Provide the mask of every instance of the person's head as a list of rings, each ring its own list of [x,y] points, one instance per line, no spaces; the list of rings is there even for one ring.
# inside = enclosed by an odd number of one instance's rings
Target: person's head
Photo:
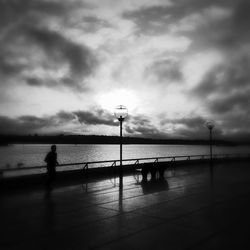
[[[56,145],[52,145],[51,148],[51,150],[52,152],[56,152]]]

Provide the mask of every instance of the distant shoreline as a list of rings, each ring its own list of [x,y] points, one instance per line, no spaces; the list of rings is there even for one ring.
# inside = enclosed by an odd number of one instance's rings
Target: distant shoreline
[[[1,142],[0,146],[7,146],[13,144],[74,144],[78,145],[91,144],[105,144],[109,145],[120,144],[120,137],[116,136],[109,136],[87,135],[55,135],[51,136],[43,135],[45,136],[34,135],[24,136],[16,135],[0,136],[0,140]],[[127,137],[123,137],[123,144],[133,144],[156,145],[209,145],[211,141],[207,140],[203,140],[197,139],[193,140],[173,139],[153,139],[147,138]],[[212,143],[213,145],[224,146],[250,145],[250,143],[242,142],[237,142],[222,140],[214,140]]]

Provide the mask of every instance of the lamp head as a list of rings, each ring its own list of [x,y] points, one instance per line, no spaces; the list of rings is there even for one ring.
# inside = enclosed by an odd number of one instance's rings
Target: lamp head
[[[212,130],[214,127],[215,126],[214,121],[210,120],[211,121],[208,121],[205,123],[206,127],[210,130]]]
[[[114,111],[114,113],[115,117],[119,120],[124,120],[124,117],[125,119],[128,115],[128,111],[127,109],[124,105],[120,105],[116,107]]]

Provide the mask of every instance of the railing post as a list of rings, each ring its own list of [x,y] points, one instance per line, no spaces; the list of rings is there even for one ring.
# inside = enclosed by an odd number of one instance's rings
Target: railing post
[[[84,168],[83,166],[83,170],[88,170],[88,163],[85,163]]]
[[[136,166],[138,163],[139,165],[139,160],[137,159],[134,164]]]
[[[88,163],[85,163],[84,167],[83,168],[83,172],[85,175],[87,179],[88,177]]]
[[[175,174],[175,164],[173,164],[172,169],[172,171],[171,171],[174,176]],[[169,162],[175,162],[175,157],[172,157],[171,161]]]
[[[114,178],[114,184],[116,187],[116,160],[112,163],[111,167],[114,167],[114,172],[113,170]]]

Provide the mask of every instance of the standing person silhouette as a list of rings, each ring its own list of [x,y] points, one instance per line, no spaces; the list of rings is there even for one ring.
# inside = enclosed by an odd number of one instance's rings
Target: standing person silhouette
[[[56,165],[60,164],[57,161],[56,145],[52,145],[51,147],[51,151],[47,154],[44,161],[47,163],[47,184],[50,189],[51,186],[51,182],[55,179],[56,173]]]

